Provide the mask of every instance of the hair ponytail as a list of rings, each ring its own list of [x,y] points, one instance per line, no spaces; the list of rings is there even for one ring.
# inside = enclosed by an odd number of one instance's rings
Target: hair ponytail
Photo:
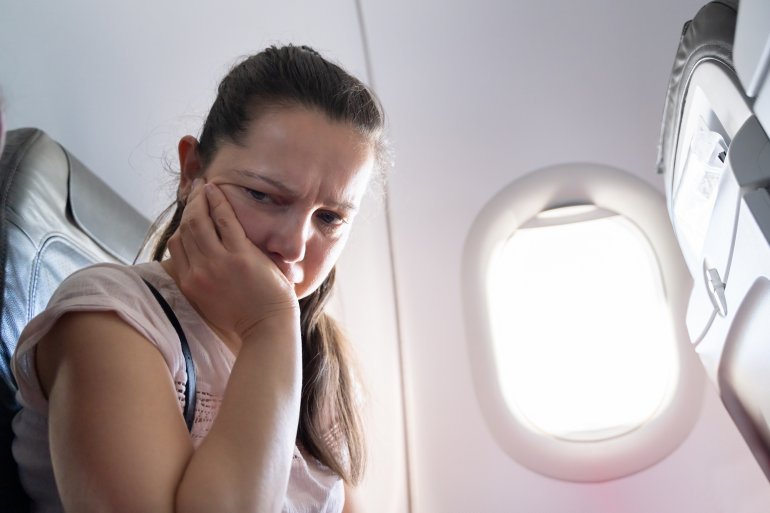
[[[366,453],[360,410],[362,392],[348,342],[334,319],[323,311],[335,281],[335,270],[333,269],[319,288],[307,297],[300,300],[302,344],[303,380],[298,437],[298,442],[310,453],[349,483],[358,483],[364,472]]]

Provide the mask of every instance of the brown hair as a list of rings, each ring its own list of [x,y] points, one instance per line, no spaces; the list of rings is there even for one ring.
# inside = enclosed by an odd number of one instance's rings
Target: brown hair
[[[251,122],[268,109],[299,106],[321,111],[334,121],[348,123],[373,146],[377,164],[376,175],[381,176],[384,172],[387,161],[383,111],[377,98],[364,84],[307,46],[271,47],[244,60],[233,68],[219,85],[218,93],[202,129],[198,150],[205,169],[223,142],[240,143]],[[332,318],[323,311],[330,296],[335,278],[334,268],[319,288],[300,301],[303,370],[301,402],[297,441],[307,452],[351,484],[359,483],[365,466],[365,445],[360,414],[360,384],[351,357],[348,342]],[[162,232],[153,250],[152,258],[159,261],[164,257],[168,240],[178,227],[185,203],[179,200],[169,223]]]

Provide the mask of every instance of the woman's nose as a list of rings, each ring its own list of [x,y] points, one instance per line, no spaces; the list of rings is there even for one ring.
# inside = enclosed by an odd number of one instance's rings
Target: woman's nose
[[[307,242],[310,236],[312,227],[310,216],[302,215],[287,215],[278,222],[271,232],[267,242],[267,250],[276,255],[283,261],[289,263],[294,263],[304,260]]]

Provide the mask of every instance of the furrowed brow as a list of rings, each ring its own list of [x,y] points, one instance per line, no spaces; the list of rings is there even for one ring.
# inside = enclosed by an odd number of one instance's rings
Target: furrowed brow
[[[328,201],[325,203],[334,209],[342,210],[351,214],[355,214],[358,210],[354,204],[350,202],[346,201],[339,202],[333,201]]]
[[[247,169],[233,169],[234,172],[244,177],[264,182],[278,189],[283,194],[290,197],[297,197],[300,195],[293,189],[279,180],[253,170]],[[355,204],[349,201],[338,201],[330,199],[325,203],[330,207],[336,209],[343,210],[351,214],[357,213],[358,209]]]

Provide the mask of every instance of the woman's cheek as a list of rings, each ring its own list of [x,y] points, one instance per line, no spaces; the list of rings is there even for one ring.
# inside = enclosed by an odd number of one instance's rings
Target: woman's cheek
[[[247,238],[254,244],[257,245],[258,241],[257,227],[259,223],[257,222],[253,213],[246,203],[246,200],[233,191],[233,187],[222,187],[222,191],[230,204],[238,221],[243,229]]]
[[[259,247],[262,240],[262,230],[259,228],[264,225],[253,212],[246,208],[234,208],[235,214],[243,229],[247,238],[255,245]]]
[[[325,279],[325,276],[337,262],[345,245],[345,241],[338,240],[323,248],[320,252],[322,256],[321,263],[321,268]]]

